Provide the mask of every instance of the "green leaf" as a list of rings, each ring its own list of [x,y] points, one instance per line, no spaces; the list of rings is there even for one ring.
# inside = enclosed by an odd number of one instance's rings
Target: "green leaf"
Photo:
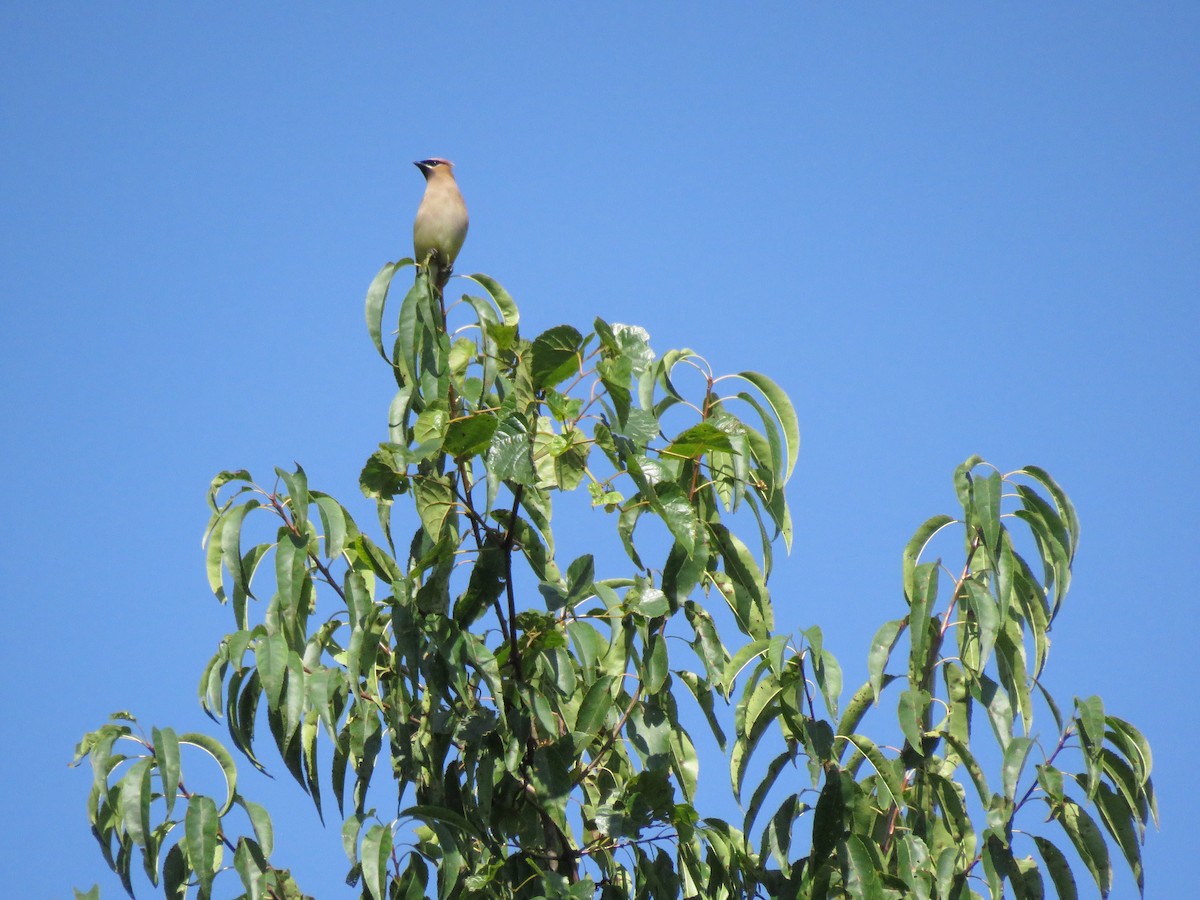
[[[737,376],[749,382],[761,391],[777,418],[781,427],[786,445],[786,465],[783,470],[783,479],[785,483],[790,478],[798,457],[800,442],[799,422],[794,408],[786,394],[775,382],[763,374],[752,371],[742,371]]]
[[[771,640],[763,638],[751,642],[741,648],[729,661],[726,665],[717,686],[723,690],[727,700],[730,696],[735,682],[742,669],[753,659],[764,653],[771,645]]]
[[[715,684],[719,684],[730,656],[722,644],[713,617],[705,609],[694,601],[688,600],[683,605],[685,616],[693,629],[695,637],[690,645],[704,665],[707,680]]]
[[[1024,505],[1023,509],[1016,510],[1014,514],[1028,525],[1033,535],[1043,562],[1046,590],[1052,590],[1053,599],[1050,618],[1053,619],[1070,583],[1071,554],[1073,550],[1069,545],[1069,539],[1061,521],[1054,510],[1033,490],[1023,485],[1016,485],[1016,490]]]
[[[260,636],[255,648],[255,658],[259,674],[271,708],[278,708],[283,689],[289,651],[286,640],[281,633]]]
[[[1005,749],[1002,770],[1002,783],[1004,795],[1007,799],[1015,801],[1019,782],[1030,751],[1035,744],[1029,737],[1014,737]]]
[[[362,841],[361,859],[364,878],[368,892],[374,900],[387,900],[389,880],[387,874],[387,867],[393,848],[393,836],[390,826],[375,824],[369,828]]]
[[[993,472],[989,477],[972,479],[971,486],[973,521],[983,532],[985,546],[993,559],[999,548],[1002,482],[1000,472]]]
[[[280,527],[275,555],[276,569],[276,584],[282,609],[286,611],[286,618],[291,623],[295,622],[307,587],[311,586],[307,566],[308,560],[306,540],[285,527]]]
[[[365,498],[381,501],[388,501],[404,492],[409,484],[409,478],[398,458],[408,456],[406,449],[391,445],[382,445],[381,449],[372,454],[367,460],[359,476],[359,487]],[[404,454],[396,452],[404,449]]]
[[[428,824],[439,823],[449,826],[456,831],[484,842],[488,842],[488,837],[479,827],[466,817],[455,811],[446,807],[429,804],[418,804],[406,808],[399,813],[399,818],[416,818]]]
[[[743,722],[742,729],[744,734],[753,735],[759,728],[760,719],[766,714],[773,715],[778,697],[783,687],[773,674],[767,672],[763,678],[755,684],[752,681],[753,687],[739,705],[738,711]],[[740,791],[740,776],[736,782]]]
[[[652,634],[646,648],[645,660],[643,666],[643,681],[644,689],[653,694],[657,693],[663,689],[668,673],[668,656],[665,636],[657,634]]]
[[[1021,716],[1024,729],[1027,734],[1031,731],[1033,723],[1033,712],[1031,688],[1031,680],[1026,669],[1025,654],[1020,626],[1016,618],[1010,618],[998,638],[996,649],[996,660],[1001,682],[1016,713]]]
[[[454,457],[461,460],[485,453],[489,449],[493,437],[497,430],[499,422],[495,415],[488,413],[481,413],[462,418],[454,419],[449,422],[445,436],[444,449]]]
[[[849,784],[836,768],[828,767],[825,774],[825,781],[818,799],[814,813],[812,847],[812,861],[817,865],[824,863],[846,839],[846,827],[844,823],[846,808],[846,795],[842,789],[854,784],[851,780]]]
[[[918,594],[914,580],[918,562],[926,546],[939,531],[957,520],[947,515],[938,515],[929,519],[919,527],[906,546],[903,555],[903,574],[905,595],[912,603],[912,598]]]
[[[921,684],[932,662],[929,658],[939,626],[932,618],[938,598],[939,587],[938,580],[939,571],[938,563],[923,563],[915,568],[913,579],[914,594],[909,597],[911,603],[909,617],[910,645],[908,673],[911,684]]]
[[[450,415],[447,409],[442,406],[430,406],[419,414],[413,426],[413,439],[424,452],[440,449],[443,445],[448,431]]]
[[[412,384],[404,384],[399,386],[389,406],[388,415],[388,441],[397,446],[403,446],[407,444],[408,438],[408,427],[416,386]]]
[[[413,480],[413,493],[416,509],[426,533],[431,540],[438,541],[443,537],[448,529],[452,529],[458,506],[452,483],[448,476],[436,476],[430,475]]]
[[[912,897],[918,900],[931,900],[933,879],[935,874],[935,869],[928,847],[920,837],[912,834],[903,834],[896,845],[899,876],[908,888]]]
[[[287,659],[284,702],[282,706],[285,742],[290,743],[302,719],[306,700],[303,665],[298,655],[290,652]]]
[[[1074,507],[1067,495],[1057,483],[1045,470],[1035,466],[1025,466],[1015,474],[1023,474],[1039,482],[1052,497],[1060,520],[1068,533],[1072,558],[1074,548],[1078,546],[1080,527],[1077,515]]]
[[[290,473],[283,469],[276,467],[276,474],[287,486],[288,500],[287,504],[290,509],[295,527],[300,531],[304,531],[307,523],[307,511],[311,501],[306,474],[301,466],[297,463],[295,473]]]
[[[709,422],[701,422],[687,429],[678,435],[663,452],[686,459],[693,459],[711,451],[718,450],[728,453],[734,453],[735,451],[728,434]]]
[[[228,750],[215,739],[202,733],[189,732],[178,737],[180,745],[190,745],[195,746],[211,755],[221,768],[226,782],[227,796],[220,808],[218,815],[223,816],[227,813],[236,798],[237,775],[234,761]]]
[[[1135,810],[1117,793],[1104,783],[1099,783],[1094,799],[1096,807],[1100,813],[1102,822],[1121,850],[1138,885],[1140,894],[1144,894],[1144,875],[1141,856],[1139,835],[1135,825]]]
[[[467,279],[473,281],[483,287],[496,305],[506,326],[515,327],[519,322],[519,312],[517,306],[507,291],[494,279],[484,274],[477,273],[463,276]]]
[[[1150,815],[1147,795],[1133,770],[1123,758],[1111,749],[1106,748],[1102,754],[1102,771],[1116,787],[1122,796],[1126,804],[1136,817],[1140,837],[1144,838],[1145,826]],[[1061,800],[1061,789],[1056,798]]]
[[[555,387],[570,377],[581,374],[583,337],[579,331],[572,326],[563,324],[556,326],[544,332],[533,340],[531,347],[531,374],[534,390],[542,390]]]
[[[773,758],[767,766],[765,775],[753,793],[750,801],[747,806],[743,824],[743,830],[749,832],[753,826],[762,804],[770,790],[776,782],[779,774],[787,764],[795,765],[795,754],[790,751],[785,751]]]
[[[784,800],[768,824],[763,837],[765,847],[784,875],[791,875],[790,856],[792,827],[802,807],[797,794],[792,794]]]
[[[1095,785],[1099,783],[1096,776],[1100,768],[1105,732],[1105,719],[1102,699],[1096,695],[1083,700],[1077,698],[1075,702],[1079,727],[1079,734],[1092,787],[1089,787],[1088,800],[1092,799]]]
[[[163,863],[162,878],[164,896],[170,898],[186,898],[192,873],[185,856],[184,850],[186,838],[174,844],[167,853]]]
[[[597,363],[596,370],[612,404],[619,430],[623,433],[628,424],[632,401],[632,396],[629,386],[632,376],[632,364],[627,358],[604,358]]]
[[[611,692],[615,677],[610,675],[601,675],[589,687],[580,706],[575,728],[578,733],[594,736],[599,734],[609,713],[615,706]]]
[[[972,682],[971,691],[973,698],[984,705],[989,720],[1001,749],[1007,748],[1012,736],[1013,711],[1007,693],[993,680],[985,675]]]
[[[726,751],[727,738],[716,715],[714,700],[714,690],[711,683],[700,678],[693,672],[681,670],[676,673],[690,691],[704,714],[715,739],[722,752]]]
[[[353,521],[343,507],[330,496],[317,492],[313,492],[313,498],[317,505],[324,534],[325,554],[328,559],[333,559],[341,555],[345,548],[347,537],[355,530]]]
[[[1153,760],[1150,746],[1140,731],[1126,721],[1115,716],[1109,715],[1105,717],[1105,722],[1109,729],[1107,736],[1112,745],[1120,751],[1133,769],[1142,787],[1148,786],[1153,765]]]
[[[1068,798],[1053,810],[1053,816],[1061,825],[1074,845],[1076,850],[1092,875],[1101,894],[1106,897],[1111,889],[1112,879],[1112,869],[1106,844],[1102,833],[1090,815],[1072,799]]]
[[[740,590],[732,597],[725,595],[738,617],[740,627],[749,637],[764,638],[773,627],[773,615],[763,573],[745,544],[723,525],[713,523],[708,526],[724,562],[724,572]]]
[[[878,700],[884,677],[884,669],[902,630],[905,626],[907,620],[899,619],[886,622],[878,629],[871,643],[868,655],[868,663],[869,683],[874,701]]]
[[[885,810],[891,805],[904,806],[904,788],[901,775],[896,764],[885,756],[879,747],[869,738],[860,734],[850,734],[845,739],[866,758],[879,777],[877,784],[883,788],[879,798]]]
[[[255,842],[243,836],[238,839],[234,856],[234,866],[246,890],[246,900],[262,900],[265,896],[263,890],[264,876],[270,868],[262,851]]]
[[[963,668],[951,661],[947,661],[941,666],[946,687],[946,700],[947,708],[945,727],[949,733],[964,743],[970,743],[972,704],[967,676]]]
[[[841,668],[835,657],[827,650],[822,647],[818,650],[814,650],[812,662],[814,674],[830,717],[836,719],[839,714],[839,701],[843,685],[843,677]]]
[[[845,709],[837,726],[837,735],[846,735],[855,732],[873,701],[873,689],[869,683],[864,683],[852,696]],[[898,676],[886,675],[883,680],[881,687],[886,687],[896,680]]]
[[[368,332],[376,349],[384,360],[391,363],[382,345],[382,315],[391,281],[396,271],[406,264],[411,264],[411,260],[406,259],[398,263],[386,263],[375,276],[367,292],[365,313]]]
[[[884,894],[875,859],[866,845],[857,834],[851,834],[846,837],[845,845],[848,862],[846,881],[846,887],[850,896],[856,900],[883,900]]]
[[[264,806],[239,796],[237,801],[245,810],[253,828],[258,846],[265,857],[270,857],[273,852],[274,842],[273,825],[269,814]]]
[[[597,671],[600,660],[607,654],[609,647],[609,643],[591,623],[577,619],[567,624],[567,629],[579,660],[581,673],[585,679]]]
[[[505,559],[502,549],[502,538],[489,534],[472,567],[467,589],[456,601],[453,614],[456,621],[464,627],[469,627],[483,615],[503,593],[506,568]]]
[[[987,804],[991,802],[992,796],[988,786],[985,774],[970,749],[969,743],[956,735],[948,732],[942,732],[941,735],[952,748],[970,777],[982,804]]]
[[[654,490],[658,503],[653,505],[680,546],[686,550],[690,558],[694,555],[697,548],[704,546],[702,527],[698,519],[694,508],[681,487],[673,483],[665,483],[655,486]]]
[[[1076,882],[1067,859],[1057,846],[1047,839],[1034,835],[1034,841],[1050,875],[1057,895],[1062,900],[1078,900],[1078,894]]]
[[[977,674],[983,671],[995,646],[1001,622],[1000,612],[997,602],[985,585],[973,578],[967,578],[964,583],[967,605],[970,611],[974,627],[978,629],[979,651],[978,665],[971,668]]]
[[[652,696],[644,696],[642,703],[635,705],[626,721],[630,745],[649,769],[664,769],[671,759],[672,726],[658,699]],[[669,693],[665,698],[666,703],[670,701]]]
[[[152,795],[151,782],[154,760],[150,758],[139,759],[125,774],[120,781],[120,806],[122,825],[130,840],[139,847],[145,847],[150,833],[149,810]]]
[[[487,468],[492,477],[504,481],[513,481],[519,484],[530,486],[536,482],[536,473],[534,467],[532,453],[532,438],[525,423],[518,416],[512,416],[501,422],[493,438],[487,457]]]
[[[206,897],[210,895],[213,878],[219,865],[217,855],[219,851],[218,832],[220,818],[214,801],[209,797],[202,795],[194,795],[190,798],[185,818],[185,840],[188,862],[199,879],[201,896]]]
[[[168,727],[163,729],[155,728],[151,731],[157,765],[159,770],[163,795],[166,805],[166,816],[170,817],[178,793],[181,771],[179,740],[174,730]]]
[[[900,696],[898,702],[898,720],[903,733],[909,745],[919,754],[923,754],[923,736],[926,729],[925,719],[931,700],[929,692],[922,690],[906,690]]]
[[[253,596],[249,586],[249,575],[244,568],[240,546],[242,525],[246,515],[251,511],[261,505],[259,501],[253,499],[233,508],[223,517],[220,536],[221,558],[232,579],[235,592],[249,596]]]
[[[1061,803],[1064,797],[1062,772],[1054,766],[1047,764],[1039,764],[1037,768],[1039,785],[1045,793],[1049,803],[1053,806]]]
[[[390,361],[395,369],[398,382],[402,385],[416,385],[419,381],[418,361],[426,341],[426,333],[422,326],[422,308],[428,304],[430,286],[424,270],[418,272],[413,284],[402,301],[398,319],[397,336],[394,346],[393,357]]]
[[[752,395],[746,392],[739,392],[736,396],[748,404],[758,413],[763,425],[765,441],[752,441],[755,458],[771,476],[772,488],[781,487],[787,480],[784,468],[786,462],[784,444],[777,422]],[[754,435],[753,429],[746,428],[747,435]]]

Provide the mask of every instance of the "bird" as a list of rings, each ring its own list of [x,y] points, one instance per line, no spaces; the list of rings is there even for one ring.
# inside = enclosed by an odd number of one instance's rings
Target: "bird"
[[[449,278],[454,263],[466,237],[468,226],[468,215],[466,206],[453,174],[453,163],[440,158],[429,158],[413,162],[426,178],[425,191],[414,221],[413,233],[416,264],[428,267],[430,277],[440,293]]]

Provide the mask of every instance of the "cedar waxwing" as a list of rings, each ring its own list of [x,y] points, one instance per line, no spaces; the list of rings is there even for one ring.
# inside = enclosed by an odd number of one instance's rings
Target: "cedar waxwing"
[[[428,265],[433,282],[440,291],[450,276],[453,264],[461,248],[468,230],[468,216],[466,206],[452,173],[453,164],[445,159],[429,158],[414,163],[426,178],[426,188],[414,222],[414,245],[416,261],[421,266]]]

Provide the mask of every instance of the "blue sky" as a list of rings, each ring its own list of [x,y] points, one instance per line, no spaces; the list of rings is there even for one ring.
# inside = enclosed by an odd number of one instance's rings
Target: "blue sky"
[[[754,367],[775,377],[796,401],[805,442],[791,492],[797,543],[771,581],[781,629],[822,625],[853,686],[878,623],[901,615],[899,552],[920,521],[953,508],[952,469],[973,452],[1009,471],[1031,462],[1049,469],[1073,497],[1085,529],[1071,593],[1055,629],[1048,681],[1060,699],[1097,693],[1151,738],[1164,829],[1147,843],[1148,897],[1184,896],[1194,881],[1180,860],[1195,852],[1186,763],[1200,739],[1194,708],[1197,528],[1200,240],[1200,9],[1194,4],[761,4],[735,15],[726,5],[454,5],[242,5],[237,11],[175,5],[6,3],[0,11],[0,360],[8,529],[0,554],[7,605],[9,777],[0,798],[8,839],[0,881],[27,896],[62,897],[99,879],[106,897],[121,895],[86,829],[87,773],[66,768],[76,739],[115,709],[133,709],[145,722],[222,733],[196,706],[196,677],[231,620],[206,591],[200,546],[208,481],[219,469],[304,465],[313,484],[342,498],[366,525],[374,516],[357,491],[358,468],[384,434],[391,379],[373,354],[362,319],[362,294],[381,263],[410,253],[410,223],[423,183],[411,160],[437,155],[454,159],[473,221],[458,269],[491,273],[517,297],[528,336],[565,321],[586,328],[596,316],[646,327],[658,352],[688,345],[726,373]],[[319,898],[349,896],[336,826],[323,833],[291,782],[246,779],[246,792],[274,809],[281,860]],[[1134,892],[1121,871],[1116,896]]]

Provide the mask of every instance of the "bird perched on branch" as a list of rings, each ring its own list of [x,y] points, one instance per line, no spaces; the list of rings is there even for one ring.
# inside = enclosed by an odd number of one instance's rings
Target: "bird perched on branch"
[[[414,222],[414,245],[416,262],[422,266],[428,266],[430,278],[440,293],[450,276],[454,262],[461,248],[468,230],[468,215],[465,203],[453,175],[453,164],[445,159],[429,158],[414,163],[426,178],[426,188]]]

